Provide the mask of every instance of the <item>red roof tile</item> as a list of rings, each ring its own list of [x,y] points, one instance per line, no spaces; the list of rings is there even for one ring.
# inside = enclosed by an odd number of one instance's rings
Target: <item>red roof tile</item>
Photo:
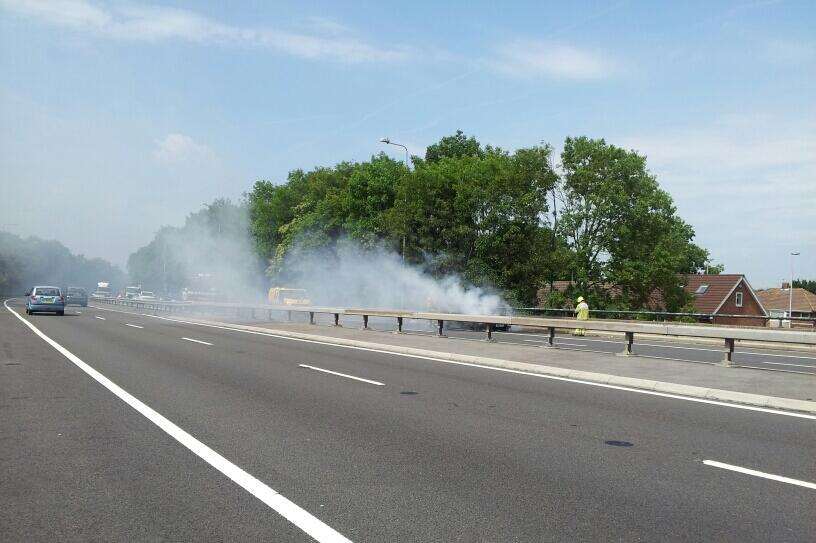
[[[790,289],[770,288],[769,289],[759,290],[756,293],[766,310],[788,310],[790,301]],[[802,288],[793,288],[793,300],[792,308],[794,312],[811,313],[816,313],[816,295]]]
[[[690,274],[685,277],[687,282],[685,288],[686,291],[693,296],[693,304],[696,311],[702,313],[714,313],[733,289],[739,281],[744,280],[744,275],[740,274]],[[708,285],[708,288],[702,293],[697,294],[697,290],[704,285]]]

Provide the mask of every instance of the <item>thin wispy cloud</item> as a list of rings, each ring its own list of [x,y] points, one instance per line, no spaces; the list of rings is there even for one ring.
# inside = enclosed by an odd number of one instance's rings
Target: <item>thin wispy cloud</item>
[[[153,152],[153,157],[159,162],[167,164],[177,164],[197,160],[208,159],[214,157],[213,151],[207,146],[197,142],[192,138],[183,134],[177,133],[171,133],[162,138],[155,141],[156,146]]]
[[[0,6],[7,11],[48,24],[111,39],[150,42],[176,40],[202,44],[206,43],[229,44],[260,47],[301,58],[351,63],[374,62],[395,62],[408,59],[412,54],[409,49],[381,46],[369,43],[344,26],[328,19],[314,18],[302,29],[296,31],[277,28],[254,28],[229,25],[192,11],[158,6],[131,4],[126,5],[93,3],[86,0],[0,0]]]
[[[493,56],[488,61],[488,65],[497,72],[517,77],[544,77],[554,79],[579,80],[589,80],[604,79],[614,74],[617,64],[611,59],[600,53],[566,44],[534,40],[516,40],[497,46]]]

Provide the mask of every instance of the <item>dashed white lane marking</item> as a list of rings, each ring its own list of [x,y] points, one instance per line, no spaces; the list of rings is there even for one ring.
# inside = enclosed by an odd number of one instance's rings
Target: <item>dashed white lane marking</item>
[[[710,466],[737,472],[745,474],[768,479],[816,490],[816,483],[795,479],[763,472],[755,470],[712,460],[703,460],[703,464]]]
[[[125,323],[125,326],[131,327],[139,329],[143,329],[143,326],[139,325],[137,325],[129,323]]]
[[[319,542],[340,543],[352,543],[347,538],[296,504],[234,464],[119,386],[42,332],[36,327],[12,309],[4,302],[5,307],[38,336],[92,378],[203,460],[250,493]]]
[[[188,341],[209,346],[212,346],[213,344],[208,342],[195,339],[186,337],[183,337],[180,339]]]
[[[317,371],[339,376],[379,386],[385,386],[385,384],[380,382],[366,379],[350,375],[321,368],[309,365],[303,364],[299,364],[299,367],[310,369]]]
[[[96,319],[103,320],[103,321],[106,320],[105,317],[97,316],[95,316]]]

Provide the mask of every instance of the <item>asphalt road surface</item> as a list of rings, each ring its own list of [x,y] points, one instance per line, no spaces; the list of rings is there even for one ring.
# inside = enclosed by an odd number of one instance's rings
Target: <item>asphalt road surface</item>
[[[0,541],[106,540],[313,541],[398,541],[813,541],[816,525],[816,423],[813,417],[687,401],[542,377],[182,323],[145,316],[88,308],[70,311],[64,316],[25,316],[19,303],[11,305],[36,331],[3,307],[0,321]]]

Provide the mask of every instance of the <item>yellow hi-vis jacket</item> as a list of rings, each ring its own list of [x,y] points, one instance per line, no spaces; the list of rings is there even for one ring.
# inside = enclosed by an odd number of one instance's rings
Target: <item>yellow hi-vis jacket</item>
[[[589,308],[587,302],[580,302],[576,308],[577,318],[579,320],[589,320]]]

